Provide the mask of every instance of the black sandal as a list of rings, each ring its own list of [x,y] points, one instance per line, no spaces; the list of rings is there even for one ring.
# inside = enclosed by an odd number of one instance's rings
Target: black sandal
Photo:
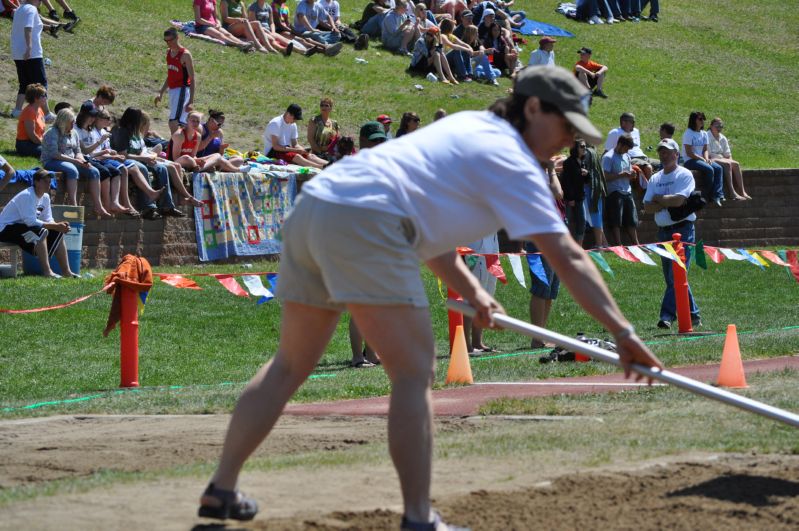
[[[231,491],[216,488],[213,483],[210,483],[205,491],[203,495],[215,498],[221,502],[220,506],[216,507],[201,505],[198,511],[198,516],[222,520],[231,519],[243,521],[248,521],[253,519],[259,510],[256,501],[241,494],[241,499],[239,499],[240,493],[236,490]]]

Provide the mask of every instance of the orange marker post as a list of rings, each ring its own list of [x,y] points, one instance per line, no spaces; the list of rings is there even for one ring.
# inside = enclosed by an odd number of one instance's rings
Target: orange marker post
[[[138,316],[138,292],[120,283],[116,288],[121,290],[120,323],[120,366],[121,380],[120,387],[138,387],[138,331],[139,327]]]
[[[450,351],[451,354],[453,347],[456,335],[457,326],[463,327],[463,315],[456,311],[448,310],[449,339]],[[463,301],[463,298],[455,291],[448,287],[447,292],[448,299],[452,299],[458,301]]]
[[[682,261],[686,268],[682,267],[676,263],[672,263],[673,280],[679,333],[688,333],[693,332],[690,313],[689,292],[689,286],[687,277],[687,263],[685,257],[685,250],[681,240],[681,234],[675,232],[672,236],[675,242],[674,247],[675,251]]]

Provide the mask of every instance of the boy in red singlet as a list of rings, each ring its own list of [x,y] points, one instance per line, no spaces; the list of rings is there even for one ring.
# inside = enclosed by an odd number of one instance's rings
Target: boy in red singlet
[[[185,125],[188,113],[193,110],[195,79],[195,75],[191,53],[185,48],[179,45],[177,31],[173,28],[169,28],[164,33],[164,40],[167,44],[168,50],[166,55],[167,69],[167,77],[154,101],[157,106],[160,102],[167,88],[169,89],[169,124],[170,130],[173,134],[180,125]]]

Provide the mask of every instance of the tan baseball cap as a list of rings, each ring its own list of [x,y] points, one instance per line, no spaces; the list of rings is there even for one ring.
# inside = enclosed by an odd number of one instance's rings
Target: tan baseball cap
[[[525,68],[519,72],[516,78],[513,90],[514,94],[526,96],[536,96],[541,100],[557,107],[568,121],[587,142],[594,145],[602,143],[603,135],[590,121],[587,116],[591,95],[590,91],[577,80],[573,73],[561,67],[531,66]]]

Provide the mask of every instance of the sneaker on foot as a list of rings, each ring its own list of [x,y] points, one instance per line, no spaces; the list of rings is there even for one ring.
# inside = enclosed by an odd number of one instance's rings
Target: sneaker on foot
[[[496,80],[498,79],[493,79],[491,82],[492,85],[494,86],[498,86],[500,85],[498,81]]]
[[[696,315],[691,317],[692,328],[693,327],[697,327],[695,328],[701,327],[703,323],[702,322],[700,316]]]
[[[661,319],[657,324],[657,327],[663,329],[670,329],[671,327],[671,321]]]
[[[354,47],[355,50],[361,50],[368,49],[369,45],[369,41],[370,39],[368,34],[362,32],[356,40]]]
[[[592,25],[600,25],[605,23],[596,15],[591,17],[590,16],[588,23]]]
[[[337,43],[330,45],[325,49],[324,54],[329,57],[335,56],[339,54],[343,46],[343,42],[337,42]]]
[[[81,19],[75,19],[64,25],[63,30],[69,33],[72,33],[75,27]]]
[[[319,51],[319,49],[315,47],[311,47],[306,50],[305,55],[307,57],[309,57],[315,54]]]
[[[594,95],[599,97],[607,99],[608,97],[602,90],[598,89],[594,91]]]
[[[657,23],[659,21],[657,16],[655,15],[651,15],[648,20],[652,22],[653,22]]]
[[[619,21],[617,21],[617,20],[612,17],[608,17],[606,21],[607,24],[613,24]]]
[[[293,41],[287,44],[284,54],[287,57],[291,55],[293,51],[294,45]]]
[[[53,9],[48,12],[48,18],[49,18],[55,21],[59,21],[60,19],[56,11]]]
[[[74,11],[65,11],[64,13],[64,17],[73,21],[77,22],[79,19],[75,13]]]

